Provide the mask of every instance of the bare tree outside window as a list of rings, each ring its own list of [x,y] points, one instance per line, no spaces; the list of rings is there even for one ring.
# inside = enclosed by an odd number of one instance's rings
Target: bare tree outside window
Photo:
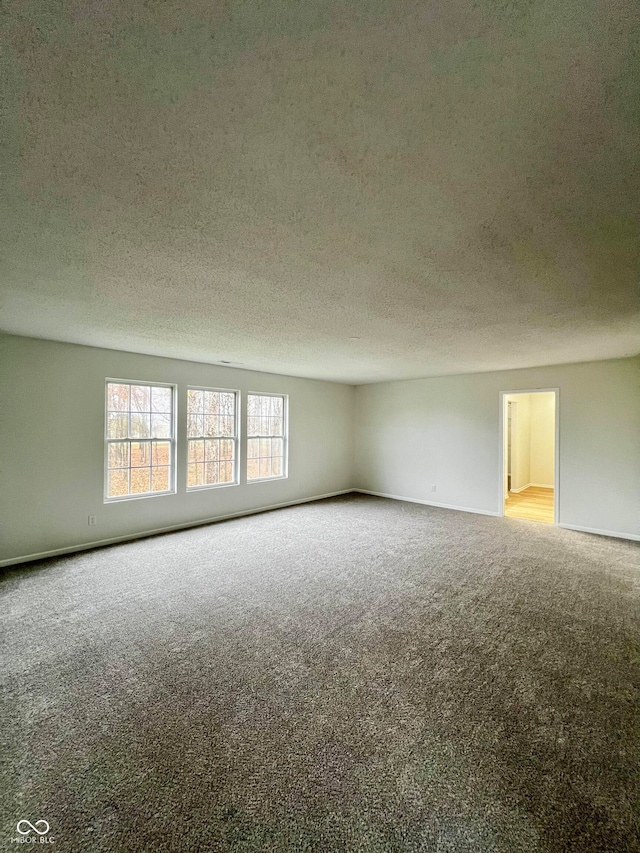
[[[259,395],[249,394],[247,398],[247,481],[286,477],[286,398],[281,395]]]
[[[187,392],[187,430],[188,450],[187,489],[221,485],[237,484],[237,444],[238,440],[237,421],[237,392],[228,390],[189,388]]]
[[[106,421],[106,483],[105,496],[107,500],[169,492],[173,491],[174,431],[173,425],[174,391],[173,386],[159,386],[139,383],[107,381]]]

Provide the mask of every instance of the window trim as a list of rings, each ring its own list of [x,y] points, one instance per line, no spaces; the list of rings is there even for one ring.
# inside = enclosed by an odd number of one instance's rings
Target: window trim
[[[283,399],[283,434],[282,438],[283,442],[283,474],[275,476],[254,478],[249,478],[247,472],[249,459],[247,450],[247,456],[245,470],[246,483],[249,484],[271,482],[281,480],[288,479],[289,443],[289,394],[269,392],[248,391],[246,394],[247,400],[246,407],[248,420],[248,400],[250,396],[258,396],[277,397]],[[279,438],[279,436],[250,436],[248,432],[248,423],[247,426],[247,443],[250,439],[257,438]]]
[[[106,377],[105,381],[104,394],[104,431],[103,436],[104,452],[103,475],[103,503],[108,504],[121,503],[119,502],[172,495],[177,493],[177,470],[177,385],[173,383],[150,381],[143,381]],[[108,437],[108,384],[120,384],[170,388],[172,392],[172,436],[168,439],[155,439],[161,441],[169,441],[170,447],[170,462],[169,466],[170,488],[167,490],[108,497],[108,465],[109,443],[126,441],[131,444],[135,439],[127,438],[116,438],[112,439]],[[150,442],[154,439],[139,439]]]
[[[241,403],[242,395],[239,389],[192,385],[187,385],[185,418],[186,450],[185,488],[187,493],[203,491],[214,489],[227,488],[240,485],[241,457]],[[227,393],[233,393],[235,397],[235,436],[230,439],[235,442],[234,473],[234,478],[232,482],[224,483],[205,484],[193,486],[188,486],[189,468],[189,441],[194,440],[202,440],[213,436],[190,437],[188,433],[188,394],[189,390],[200,391],[209,391]],[[219,436],[214,438],[230,438],[230,437]]]

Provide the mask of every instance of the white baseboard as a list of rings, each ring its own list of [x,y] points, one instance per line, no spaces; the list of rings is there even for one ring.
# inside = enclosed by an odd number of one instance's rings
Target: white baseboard
[[[277,509],[351,493],[356,490],[350,489],[346,489],[338,491],[237,512],[229,514],[207,518],[121,536],[74,545],[27,555],[0,560],[0,568],[4,567],[92,549],[153,536],[159,534],[182,530]]]
[[[588,533],[605,536],[619,538],[634,541],[640,541],[640,535],[610,531],[606,530],[561,523],[558,523],[559,527],[575,531]]]
[[[496,517],[501,517],[501,513],[441,503],[357,488],[341,490],[309,497],[208,518],[116,537],[79,544],[37,553],[0,560],[0,568],[83,551],[128,541],[132,541],[160,534],[187,529],[268,511],[351,493],[359,493],[429,506]],[[556,526],[570,530],[636,541],[640,541],[640,535],[617,532],[568,524],[560,523]]]
[[[357,488],[353,492],[365,494],[397,500],[454,510],[497,517],[502,517],[501,513],[482,510],[466,507],[433,502]],[[630,534],[560,523],[555,526],[571,530],[636,541],[640,541],[640,535]]]
[[[545,488],[553,490],[554,486],[553,485],[534,483],[529,483],[517,489],[511,489],[510,492],[513,493],[518,493],[530,487]]]
[[[474,508],[429,501],[413,498],[357,488],[351,491],[359,493],[382,497],[400,501],[410,502],[424,505],[465,512],[486,515],[496,517],[500,517],[500,512],[482,510]]]

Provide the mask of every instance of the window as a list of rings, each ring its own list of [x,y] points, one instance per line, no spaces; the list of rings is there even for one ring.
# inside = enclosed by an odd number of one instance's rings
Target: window
[[[188,452],[187,489],[195,489],[216,486],[237,484],[238,434],[237,423],[238,395],[236,391],[199,388],[189,388],[187,392],[187,428]]]
[[[106,501],[174,492],[174,470],[175,448],[174,423],[174,386],[120,381],[107,381],[106,420],[106,468],[105,497]]]
[[[281,395],[249,395],[247,401],[247,481],[271,478],[287,477],[286,464],[287,414],[286,397]]]

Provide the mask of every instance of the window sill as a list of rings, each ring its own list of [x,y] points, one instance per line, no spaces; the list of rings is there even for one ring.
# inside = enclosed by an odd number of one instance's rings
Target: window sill
[[[187,493],[195,492],[206,491],[214,489],[222,489],[240,485],[238,482],[233,482],[231,483],[224,483],[203,485],[187,487],[186,490]]]
[[[103,501],[104,504],[113,504],[127,501],[143,499],[163,496],[174,495],[176,494],[176,490],[169,490],[165,491],[162,491],[128,495],[108,498],[106,496]]]
[[[270,477],[258,478],[247,479],[247,484],[259,483],[264,482],[269,482],[288,479],[288,475],[281,475],[279,476],[274,476]]]

